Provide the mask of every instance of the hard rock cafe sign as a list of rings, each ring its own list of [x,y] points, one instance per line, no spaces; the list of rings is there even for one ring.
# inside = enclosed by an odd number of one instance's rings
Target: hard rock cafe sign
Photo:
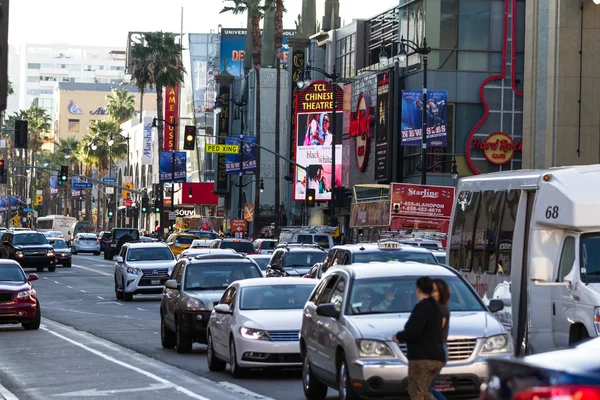
[[[356,109],[357,110],[350,115],[350,123],[349,136],[354,138],[355,148],[355,159],[356,165],[359,171],[364,172],[367,166],[369,151],[369,146],[374,127],[374,108],[370,106],[370,102],[367,96],[363,93],[361,93],[358,99]]]
[[[502,132],[494,132],[483,140],[475,139],[472,142],[472,148],[482,150],[485,157],[490,163],[497,165],[505,164],[512,160],[516,152],[522,152],[522,142],[516,143],[512,138],[512,137]]]

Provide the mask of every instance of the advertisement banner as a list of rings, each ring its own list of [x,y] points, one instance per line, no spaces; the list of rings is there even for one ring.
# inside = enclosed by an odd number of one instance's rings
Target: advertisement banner
[[[174,182],[186,182],[186,152],[176,152],[162,151],[160,158],[160,182],[171,182],[173,179],[173,167],[174,169]],[[173,154],[175,155],[174,160],[173,159]]]
[[[306,183],[308,180],[308,188],[316,191],[315,201],[326,201],[331,200],[332,174],[331,167],[331,162],[332,146],[323,146],[315,147],[302,146],[297,148],[297,156],[296,163],[306,167],[306,171],[297,167],[297,173],[295,185],[295,195],[294,200],[304,200],[306,191]],[[338,145],[336,149],[336,187],[342,186],[341,178],[342,162],[342,145]]]
[[[226,138],[229,132],[230,92],[230,88],[227,86],[221,86],[219,90],[219,98],[222,104],[222,111],[218,114],[217,123],[217,128],[218,144],[226,144]],[[214,192],[218,195],[223,195],[229,193],[226,169],[226,158],[225,154],[217,154],[217,161],[215,183],[215,188]]]
[[[142,157],[141,161],[142,165],[152,165],[152,124],[150,120],[146,120],[144,125],[143,138]]]
[[[438,218],[416,217],[399,216],[395,217],[392,217],[390,223],[390,230],[403,232],[405,233],[396,237],[401,238],[413,238],[417,237],[423,239],[427,239],[440,241],[445,249],[446,247],[448,234],[449,232],[450,218]]]
[[[390,179],[390,161],[391,151],[388,155],[388,148],[391,147],[388,142],[390,138],[391,115],[390,110],[390,82],[393,82],[392,73],[388,71],[378,74],[377,81],[377,107],[375,128],[376,136],[375,140],[376,146],[375,181],[386,181]]]
[[[171,124],[177,124],[179,115],[179,84],[175,87],[166,87],[165,92],[164,101],[165,105],[164,116],[164,120]],[[167,151],[171,151],[177,148],[177,127],[171,126],[164,122],[164,127],[163,150]]]
[[[350,217],[350,227],[353,228],[376,227],[387,227],[389,224],[389,209],[390,205],[389,201],[386,200],[380,201],[361,203],[357,203],[351,204]]]
[[[51,175],[50,178],[50,194],[53,195],[57,195],[58,193],[58,175]]]
[[[221,73],[225,70],[234,76],[243,76],[244,72],[244,63],[247,29],[222,28],[221,33]],[[287,38],[295,34],[296,30],[284,30],[282,40],[281,66],[285,66],[288,62],[288,55],[289,47],[287,42]]]
[[[254,204],[252,203],[248,203],[244,204],[243,214],[246,221],[253,221],[254,213]]]
[[[240,170],[240,158],[242,159],[242,170],[243,174],[255,174],[256,170],[256,146],[252,145],[256,142],[256,136],[231,136],[226,139],[226,144],[241,146],[242,153],[241,158],[239,154],[229,154],[225,155],[226,173],[231,174],[239,174]],[[235,139],[241,139],[245,142],[238,140]]]
[[[390,213],[390,217],[401,216],[409,216],[413,217],[417,216],[441,218],[450,218],[454,201],[455,187],[408,184],[400,183],[392,183],[390,189],[391,208]]]
[[[418,90],[412,91],[402,91],[402,102],[401,125],[402,145],[407,146],[421,146],[422,124],[422,91]],[[447,144],[447,125],[446,121],[447,117],[446,113],[447,91],[428,91],[427,96],[426,114],[427,120],[427,147],[445,147]]]
[[[291,112],[292,114],[290,119],[291,123],[291,137],[294,137],[295,133],[297,106],[297,95],[302,91],[297,85],[298,80],[304,78],[301,76],[304,66],[304,50],[294,50],[292,58],[292,76],[291,105],[292,103]],[[295,161],[295,155],[296,147],[294,140],[290,140],[290,158]],[[290,163],[289,173],[293,176],[293,167]]]
[[[343,92],[343,123],[342,134],[348,134],[350,130],[350,125],[351,115],[353,111],[352,108],[352,84],[350,83],[344,85]]]

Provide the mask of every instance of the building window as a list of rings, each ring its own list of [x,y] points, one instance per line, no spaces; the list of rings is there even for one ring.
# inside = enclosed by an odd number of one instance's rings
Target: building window
[[[28,95],[36,96],[40,94],[40,90],[38,89],[29,89],[27,92]]]
[[[71,71],[80,71],[81,67],[80,65],[74,64],[70,64],[69,66],[68,64],[68,69]]]
[[[69,119],[68,122],[68,132],[71,133],[79,133],[80,131],[80,120],[78,119]]]
[[[28,63],[28,69],[39,69],[41,68],[41,64],[39,63]]]
[[[41,68],[54,68],[55,66],[54,64],[46,63],[42,64],[41,63]]]
[[[336,69],[340,74],[341,78],[349,78],[355,76],[355,60],[356,54],[354,48],[356,34],[355,33],[337,41],[336,47]]]
[[[40,77],[38,76],[28,76],[27,79],[28,82],[38,82],[40,81]]]
[[[491,1],[487,0],[461,0],[459,6],[458,47],[462,49],[477,50],[490,50]],[[459,55],[459,69],[461,64]]]

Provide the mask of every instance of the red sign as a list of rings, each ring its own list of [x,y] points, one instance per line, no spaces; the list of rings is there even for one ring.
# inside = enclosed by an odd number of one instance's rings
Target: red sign
[[[214,183],[210,182],[189,182],[187,183],[176,184],[180,189],[175,195],[176,205],[184,204],[189,205],[191,204],[196,205],[218,205],[218,198],[214,193]]]
[[[131,207],[132,205],[132,200],[130,199],[124,199],[123,202],[123,206],[127,207]]]
[[[366,171],[369,151],[369,144],[374,126],[374,121],[371,117],[374,113],[374,109],[370,105],[366,96],[362,92],[357,100],[356,112],[351,114],[350,123],[349,136],[355,138],[355,158],[357,169],[362,172]]]
[[[454,201],[455,187],[417,185],[397,183],[392,183],[391,188],[391,207],[390,214],[392,217],[397,216],[409,216],[413,217],[417,216],[443,218],[450,218]]]
[[[350,221],[350,228],[376,227],[387,227],[389,224],[389,201],[374,201],[376,202],[357,203],[351,204]]]
[[[486,159],[491,163],[497,165],[507,164],[514,156],[517,151],[522,152],[522,142],[515,143],[511,137],[505,133],[501,132],[494,132],[487,137],[482,141],[479,139],[473,139],[471,143],[472,149],[477,149],[482,150]]]
[[[247,221],[245,220],[232,220],[231,223],[231,231],[234,232],[246,232],[247,230]]]
[[[165,91],[164,101],[165,103],[164,120],[168,122],[169,124],[164,123],[164,129],[163,150],[168,151],[176,150],[177,142],[177,128],[169,125],[178,123],[179,117],[179,85],[172,88],[168,87]]]

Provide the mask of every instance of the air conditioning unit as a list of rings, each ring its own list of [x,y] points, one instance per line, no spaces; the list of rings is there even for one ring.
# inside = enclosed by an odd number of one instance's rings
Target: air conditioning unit
[[[393,206],[393,212],[395,213],[399,213],[401,208],[401,207],[400,203],[394,203]]]

